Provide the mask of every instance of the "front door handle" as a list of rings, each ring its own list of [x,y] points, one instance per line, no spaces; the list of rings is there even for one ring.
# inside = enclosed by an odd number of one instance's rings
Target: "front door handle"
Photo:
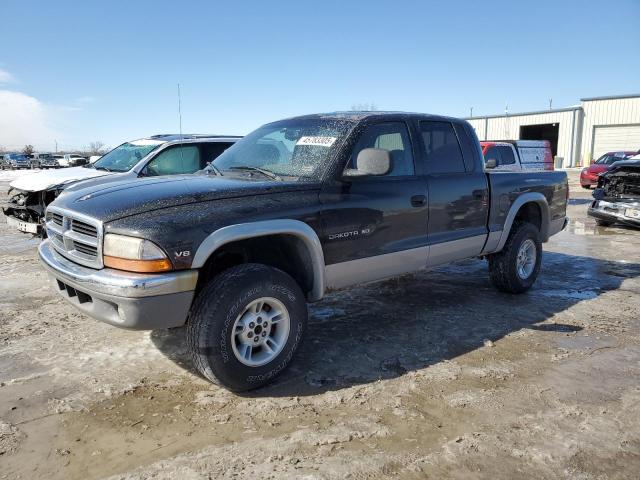
[[[425,205],[426,205],[426,196],[424,195],[416,195],[411,197],[411,205],[414,207],[421,207]]]
[[[484,199],[486,194],[486,191],[484,190],[474,190],[472,193],[474,198],[477,199]]]

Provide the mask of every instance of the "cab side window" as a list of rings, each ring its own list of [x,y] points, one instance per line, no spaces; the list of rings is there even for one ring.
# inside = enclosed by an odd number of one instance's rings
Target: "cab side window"
[[[420,125],[426,162],[427,166],[429,172],[434,174],[455,173],[465,173],[465,164],[459,142],[451,122],[435,121],[422,121]]]
[[[515,156],[514,156],[512,147],[508,146],[500,146],[496,148],[499,148],[502,159],[499,165],[512,165],[516,163]]]
[[[388,150],[390,153],[392,161],[392,169],[386,176],[403,176],[414,175],[415,171],[411,144],[408,131],[404,122],[387,122],[367,126],[361,135],[353,150],[348,164],[348,168],[357,168],[357,157],[360,151],[367,148],[374,148]]]
[[[493,146],[488,149],[484,155],[485,161],[491,160],[492,159],[496,161],[496,166],[498,166],[502,164],[502,158],[501,153],[499,147]]]
[[[198,145],[184,145],[180,146],[171,147],[161,152],[149,162],[145,168],[145,175],[150,176],[170,175],[179,174],[191,174],[201,169],[200,149]]]

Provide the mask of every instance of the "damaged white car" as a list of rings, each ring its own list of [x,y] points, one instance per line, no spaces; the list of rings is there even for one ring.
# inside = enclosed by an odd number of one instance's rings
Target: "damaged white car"
[[[194,135],[158,135],[122,144],[101,157],[98,161],[83,166],[51,171],[45,171],[21,177],[10,183],[9,200],[1,207],[8,223],[23,232],[36,235],[42,233],[42,222],[46,206],[54,200],[64,188],[82,181],[83,185],[106,183],[130,178],[134,179],[151,176],[182,174],[190,174],[203,169],[241,137],[233,136]]]

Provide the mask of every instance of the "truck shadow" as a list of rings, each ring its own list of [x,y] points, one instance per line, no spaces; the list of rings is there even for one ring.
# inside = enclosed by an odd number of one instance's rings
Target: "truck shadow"
[[[528,328],[546,336],[550,332],[563,335],[583,329],[579,324],[542,323],[582,301],[593,299],[609,291],[619,289],[624,279],[640,277],[640,264],[623,263],[545,251],[542,272],[534,288],[524,295],[511,295],[498,292],[489,283],[486,262],[479,260],[468,260],[429,271],[331,294],[321,302],[310,306],[310,319],[305,340],[289,368],[271,384],[260,389],[242,394],[249,397],[306,396],[396,377],[446,361],[499,340],[506,335]],[[183,329],[153,332],[151,338],[160,351],[184,368],[196,374],[186,354]]]

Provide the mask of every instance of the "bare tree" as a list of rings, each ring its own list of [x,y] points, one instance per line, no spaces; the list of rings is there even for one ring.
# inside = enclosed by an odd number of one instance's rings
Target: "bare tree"
[[[88,147],[86,153],[91,156],[100,156],[107,152],[108,151],[108,147],[102,142],[98,140],[98,141],[91,142]]]
[[[35,150],[33,146],[34,145],[25,145],[25,147],[23,149],[22,153],[28,156],[33,154]]]
[[[352,104],[351,106],[351,110],[356,111],[377,111],[378,109],[375,103],[373,102],[368,103],[364,102],[366,103],[360,103]]]

